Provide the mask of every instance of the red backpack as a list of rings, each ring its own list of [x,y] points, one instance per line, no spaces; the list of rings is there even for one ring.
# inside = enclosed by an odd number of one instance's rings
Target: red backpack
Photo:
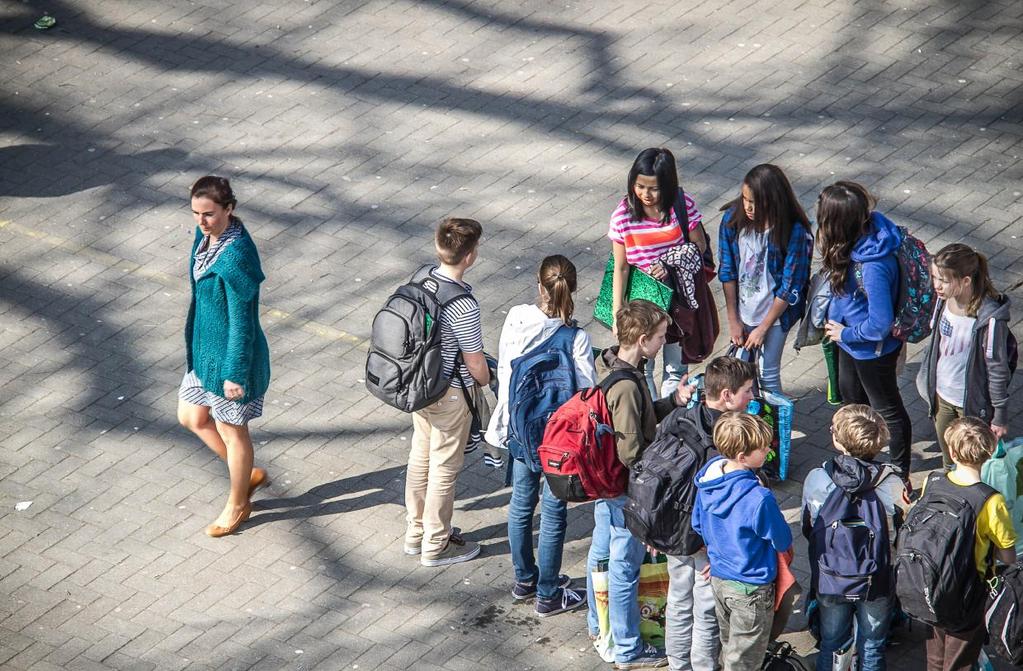
[[[613,424],[606,400],[606,392],[619,381],[630,380],[638,384],[633,375],[625,371],[614,371],[596,386],[579,391],[555,411],[548,421],[538,453],[542,468],[551,491],[558,499],[568,502],[579,502],[618,497],[625,493],[628,479],[628,469],[618,458]]]

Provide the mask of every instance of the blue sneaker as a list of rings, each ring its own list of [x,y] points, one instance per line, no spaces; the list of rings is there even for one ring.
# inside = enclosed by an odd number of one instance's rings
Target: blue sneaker
[[[532,597],[536,594],[536,583],[524,583],[516,582],[511,592],[514,599],[519,601],[528,599]],[[558,587],[563,589],[568,587],[572,581],[571,577],[565,574],[559,574],[558,579]]]
[[[662,668],[668,666],[668,660],[664,652],[650,645],[646,645],[637,657],[632,660],[623,662],[615,662],[614,668],[620,670],[644,669],[653,668]]]
[[[561,588],[556,596],[548,600],[537,598],[535,609],[537,616],[543,618],[574,610],[582,606],[586,603],[586,597],[571,589],[565,588]]]

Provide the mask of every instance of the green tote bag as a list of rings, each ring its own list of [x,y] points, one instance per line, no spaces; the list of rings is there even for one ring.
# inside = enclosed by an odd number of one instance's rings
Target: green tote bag
[[[625,301],[638,299],[648,300],[668,313],[672,294],[672,289],[645,272],[631,265]],[[605,325],[610,327],[614,317],[612,313],[613,299],[613,283],[614,259],[612,253],[608,260],[599,294],[594,306],[594,318]]]

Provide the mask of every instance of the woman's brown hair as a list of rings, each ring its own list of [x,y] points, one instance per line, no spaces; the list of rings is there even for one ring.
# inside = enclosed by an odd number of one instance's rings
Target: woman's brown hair
[[[193,184],[190,190],[190,198],[207,198],[224,208],[237,206],[237,201],[228,179],[223,177],[209,175],[200,178]]]
[[[822,265],[827,273],[833,295],[845,294],[845,285],[851,261],[852,250],[857,240],[868,232],[871,212],[876,205],[876,199],[860,184],[849,181],[839,181],[823,190],[818,199],[817,208],[817,219],[818,223],[817,242],[822,258]]]
[[[546,292],[548,299],[546,311],[550,317],[559,317],[567,325],[571,325],[574,308],[574,302],[572,296],[577,286],[577,276],[576,269],[573,263],[563,255],[553,255],[547,257],[542,261],[538,274],[538,282]]]
[[[967,277],[971,278],[972,295],[965,310],[970,317],[977,317],[980,306],[986,296],[997,300],[1001,294],[995,289],[989,274],[987,259],[983,254],[962,243],[953,243],[944,247],[932,257],[932,263],[935,268],[950,276],[954,280],[961,280]]]

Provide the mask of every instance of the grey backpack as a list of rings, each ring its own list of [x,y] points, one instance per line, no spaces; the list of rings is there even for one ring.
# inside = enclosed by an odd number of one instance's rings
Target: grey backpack
[[[443,375],[440,318],[442,310],[454,300],[468,294],[467,290],[458,283],[438,280],[430,274],[437,266],[427,265],[419,269],[407,284],[402,285],[388,299],[373,321],[365,377],[367,389],[375,396],[389,405],[405,412],[411,412],[424,408],[441,398],[450,385],[450,380]],[[456,373],[460,367],[460,355],[456,360]]]

